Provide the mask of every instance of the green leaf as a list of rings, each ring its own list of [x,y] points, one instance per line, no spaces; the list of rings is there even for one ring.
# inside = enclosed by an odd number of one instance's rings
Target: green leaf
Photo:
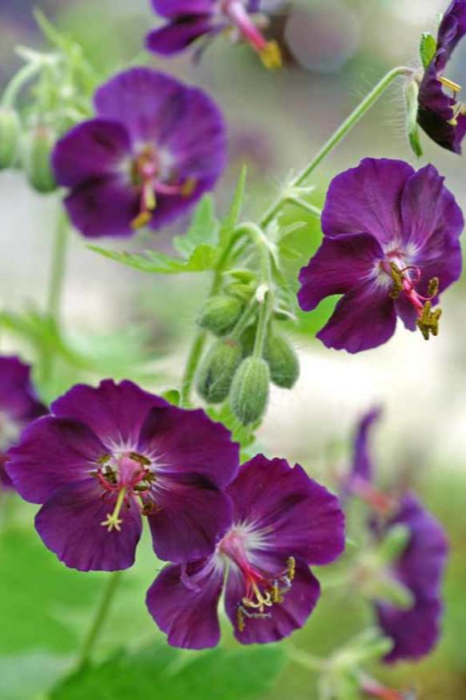
[[[206,195],[199,203],[194,213],[191,224],[187,232],[184,236],[175,236],[173,240],[173,244],[176,250],[185,258],[190,258],[198,247],[202,245],[207,244],[214,246],[217,244],[219,223],[215,215],[213,200],[210,195]]]
[[[220,245],[223,248],[228,242],[238,224],[243,206],[247,177],[247,167],[243,166],[240,173],[230,209],[228,213],[222,221],[219,235]]]
[[[89,249],[112,260],[116,261],[140,271],[148,273],[167,274],[177,274],[191,272],[202,272],[214,269],[216,265],[218,257],[218,250],[210,245],[203,244],[196,248],[187,260],[172,257],[157,251],[146,251],[142,254],[113,251],[93,245],[88,246]]]
[[[249,648],[236,651],[217,650],[188,655],[161,643],[146,648],[134,654],[120,653],[101,665],[89,668],[70,678],[52,692],[50,700],[121,700],[151,698],[155,697],[170,700],[250,700],[259,697],[263,697],[282,668],[283,656],[281,649],[275,646],[256,649]]]
[[[420,55],[423,66],[426,70],[434,58],[437,48],[437,44],[436,40],[433,35],[428,32],[426,32],[421,35],[420,46]]]
[[[418,104],[419,89],[415,80],[411,80],[405,87],[406,115],[407,134],[410,145],[413,151],[417,157],[421,157],[423,154],[418,123],[418,118],[419,102]]]

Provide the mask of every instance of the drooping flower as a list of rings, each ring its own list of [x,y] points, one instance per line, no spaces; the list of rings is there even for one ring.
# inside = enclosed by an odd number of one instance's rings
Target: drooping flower
[[[261,30],[262,25],[267,26],[266,14],[270,5],[273,10],[277,2],[273,0],[151,0],[156,13],[168,20],[167,25],[150,33],[147,38],[147,48],[151,51],[167,56],[179,53],[194,43],[199,44],[200,39],[206,41],[221,33],[229,33],[234,40],[244,39],[258,54],[266,67],[272,69],[281,67],[282,62],[280,49],[276,41],[267,41]]]
[[[343,349],[353,353],[376,347],[388,341],[394,333],[398,316],[410,331],[418,328],[426,339],[437,334],[441,310],[432,308],[438,303],[438,295],[459,278],[463,266],[459,238],[464,226],[463,215],[453,196],[444,185],[444,180],[431,164],[416,172],[406,162],[386,159],[364,159],[359,166],[337,176],[330,185],[322,218],[323,244],[300,274],[301,287],[298,296],[301,309],[311,311],[326,297],[338,294],[343,295],[329,321],[317,336],[328,348]]]
[[[385,635],[393,641],[393,647],[383,660],[387,663],[419,659],[431,652],[438,641],[443,608],[441,590],[448,549],[446,537],[441,525],[412,492],[394,493],[379,491],[374,483],[374,467],[368,444],[370,429],[379,413],[379,409],[368,412],[360,421],[356,436],[352,470],[346,485],[353,494],[361,498],[372,509],[368,529],[372,543],[365,552],[360,570],[356,572],[359,584],[373,601],[379,624]]]
[[[238,463],[238,449],[223,426],[212,422],[201,410],[189,411],[178,408],[126,381],[118,384],[106,379],[97,389],[79,384],[51,405],[51,415],[34,422],[24,431],[20,444],[10,452],[9,474],[21,496],[30,502],[43,504],[36,517],[36,527],[45,544],[69,567],[81,570],[115,570],[127,568],[133,564],[136,546],[141,534],[143,514],[149,521],[155,553],[162,559],[183,562],[210,554],[214,549],[217,535],[230,524],[231,506],[222,489],[235,477]]]
[[[48,411],[39,400],[31,381],[31,367],[14,356],[2,356],[0,360],[0,488],[11,488],[12,484],[5,468],[7,456],[7,450],[17,443],[21,432],[26,425],[40,416],[44,415]]]
[[[458,95],[461,90],[461,86],[446,77],[445,72],[449,61],[454,50],[459,42],[466,34],[466,0],[453,0],[444,15],[438,31],[436,51],[426,69],[420,82],[418,100],[419,104],[418,117],[418,123],[431,139],[441,146],[456,153],[461,154],[461,144],[466,133],[466,106],[458,100]]]
[[[241,466],[237,479],[228,487],[227,492],[233,503],[233,520],[231,526],[218,541],[215,553],[211,556],[191,563],[186,566],[170,565],[161,572],[149,590],[147,598],[148,609],[161,630],[165,632],[171,645],[184,648],[199,649],[216,646],[220,637],[218,605],[221,594],[225,589],[225,607],[238,641],[244,644],[273,642],[282,639],[303,626],[317,603],[320,592],[319,583],[309,569],[309,565],[323,565],[334,561],[344,549],[344,518],[337,499],[324,488],[308,477],[299,464],[292,468],[282,459],[269,460],[260,455]]]
[[[186,86],[168,75],[146,68],[134,68],[118,74],[98,89],[95,96],[96,118],[83,122],[74,128],[58,142],[53,154],[53,165],[57,182],[70,190],[64,202],[70,217],[78,230],[87,237],[114,236],[128,236],[145,225],[155,230],[182,214],[207,191],[212,190],[226,163],[226,132],[223,117],[214,102],[201,90]]]

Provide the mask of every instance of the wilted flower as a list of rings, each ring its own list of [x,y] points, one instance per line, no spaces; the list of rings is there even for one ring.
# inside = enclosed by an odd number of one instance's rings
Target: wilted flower
[[[419,97],[418,123],[427,134],[437,143],[441,146],[456,153],[461,153],[461,144],[466,132],[466,106],[457,99],[458,94],[461,90],[461,86],[449,79],[444,74],[453,51],[459,42],[466,34],[466,0],[453,0],[443,18],[438,31],[436,50],[425,71],[419,86]]]
[[[96,117],[75,127],[57,143],[53,156],[53,163],[57,183],[71,190],[64,202],[73,224],[87,237],[111,236],[128,236],[145,225],[155,230],[183,213],[206,192],[213,188],[226,163],[226,136],[223,118],[217,106],[201,89],[187,87],[171,77],[147,68],[134,68],[118,74],[101,87],[95,95]]]
[[[20,444],[10,452],[9,474],[20,494],[30,502],[44,504],[36,517],[36,527],[45,544],[68,566],[81,570],[118,570],[132,566],[142,526],[141,514],[148,518],[156,554],[162,559],[185,562],[209,554],[214,550],[217,534],[228,526],[232,514],[229,500],[221,490],[235,477],[238,461],[238,449],[223,426],[212,422],[201,410],[189,411],[178,408],[126,381],[118,384],[106,379],[96,388],[79,384],[51,405],[51,415],[34,422],[24,432]]]
[[[6,453],[9,448],[16,444],[23,428],[29,423],[40,416],[44,415],[48,411],[39,400],[31,382],[31,368],[14,356],[2,356],[0,360],[0,487],[11,488],[12,484],[5,470]]]
[[[218,542],[214,555],[183,566],[170,565],[161,572],[148,592],[147,602],[149,610],[158,625],[168,636],[169,643],[173,646],[196,649],[216,646],[220,637],[218,602],[224,589],[226,612],[234,628],[236,638],[244,644],[273,642],[282,639],[303,626],[316,605],[320,592],[319,583],[309,569],[309,564],[320,565],[334,561],[344,549],[344,518],[337,499],[324,488],[308,477],[299,464],[292,468],[282,459],[269,460],[260,455],[243,465],[237,478],[226,490],[233,503],[233,522]]]
[[[444,186],[444,180],[431,164],[417,172],[405,162],[385,159],[364,159],[359,166],[337,176],[330,185],[322,218],[324,237],[321,247],[300,274],[301,287],[298,297],[301,308],[310,312],[326,297],[343,293],[328,324],[316,335],[326,346],[354,353],[376,347],[388,341],[394,333],[398,315],[409,330],[419,329],[425,338],[437,334],[441,309],[433,309],[439,294],[459,278],[463,266],[459,238],[464,226],[463,215],[452,194]]]
[[[369,530],[376,552],[370,552],[367,560],[374,568],[372,572],[362,570],[363,580],[369,576],[364,585],[369,584],[370,595],[374,602],[379,624],[385,635],[393,641],[393,647],[384,660],[388,663],[404,660],[414,660],[427,655],[434,647],[439,637],[442,612],[441,585],[446,562],[448,547],[444,531],[438,522],[412,493],[397,494],[378,491],[373,482],[374,468],[368,446],[370,428],[380,413],[380,409],[374,409],[362,417],[357,430],[352,470],[346,485],[348,489],[361,498],[371,507],[372,513]]]
[[[234,40],[242,39],[248,42],[259,55],[266,68],[279,68],[281,64],[281,53],[276,41],[267,41],[261,31],[261,25],[267,25],[266,13],[269,7],[277,4],[270,0],[152,0],[154,10],[169,21],[167,25],[150,33],[147,38],[147,46],[149,50],[164,55],[172,55],[182,51],[202,38],[209,39],[221,33],[228,32]]]

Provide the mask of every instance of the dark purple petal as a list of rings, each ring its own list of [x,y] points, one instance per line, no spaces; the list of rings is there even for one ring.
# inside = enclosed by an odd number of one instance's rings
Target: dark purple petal
[[[166,405],[151,409],[142,427],[137,449],[142,453],[152,455],[155,463],[156,474],[166,477],[174,477],[194,474],[205,477],[219,487],[224,487],[236,477],[239,461],[239,446],[232,442],[230,433],[223,425],[214,422],[201,410],[190,411]]]
[[[375,283],[371,282],[362,285],[355,290],[346,294],[338,303],[335,310],[328,323],[317,335],[327,348],[344,349],[351,353],[355,353],[377,347],[388,341],[394,333],[396,325],[396,317],[394,301],[389,297],[387,287],[377,287]]]
[[[129,568],[134,563],[136,547],[141,535],[142,525],[139,508],[135,500],[131,499],[128,507],[124,505],[120,514],[122,520],[121,531],[114,530],[110,532],[102,523],[113,510],[117,495],[103,499],[101,489],[95,479],[87,479],[60,487],[49,499],[36,516],[36,529],[47,547],[67,566],[82,571],[114,571]]]
[[[153,540],[154,550],[160,559],[180,563],[194,561],[213,552],[217,541],[231,524],[231,504],[227,496],[206,478],[196,475],[184,475],[176,478],[158,477],[151,495],[156,505],[148,518]]]
[[[369,440],[373,425],[378,421],[381,415],[382,411],[380,407],[375,407],[369,411],[363,416],[358,425],[356,435],[354,442],[354,450],[352,468],[352,476],[362,479],[365,481],[372,483],[374,475],[374,470],[369,447]]]
[[[6,461],[6,457],[4,453],[0,453],[0,494],[2,490],[7,490],[14,489],[13,483],[7,473],[5,465]]]
[[[178,53],[184,50],[203,35],[209,34],[212,30],[212,22],[210,17],[203,16],[199,17],[181,18],[161,28],[156,29],[149,33],[146,39],[146,47],[151,51],[166,56],[170,56]]]
[[[417,119],[420,126],[431,139],[440,146],[460,155],[462,151],[461,145],[466,132],[466,116],[458,115],[456,127],[448,122],[453,119],[453,108],[457,101],[445,93],[442,85],[438,79],[435,63],[431,65],[426,71],[419,90],[419,107]]]
[[[108,451],[91,429],[78,421],[46,416],[37,420],[25,428],[18,446],[11,449],[8,454],[7,471],[20,495],[26,500],[35,503],[44,503],[58,488],[85,478],[98,461]]]
[[[39,400],[31,382],[31,367],[14,356],[2,356],[0,360],[0,415],[4,414],[10,419],[24,423],[47,413],[45,406]],[[2,438],[2,421],[0,417],[0,442]]]
[[[385,603],[378,603],[377,608],[379,623],[387,636],[391,637],[395,646],[385,659],[388,663],[404,659],[418,659],[430,652],[438,640],[442,610],[441,587],[447,557],[448,547],[443,529],[433,516],[428,512],[414,495],[408,493],[402,500],[398,512],[387,525],[385,531],[395,525],[404,525],[409,529],[411,536],[408,546],[391,572],[414,596],[414,606],[408,610],[399,609]]]
[[[395,307],[397,316],[401,319],[406,328],[411,331],[416,331],[418,316],[415,308],[404,295],[400,295],[395,301]],[[436,275],[433,275],[425,279],[430,279]]]
[[[327,564],[335,560],[344,550],[344,517],[337,498],[309,477],[299,464],[292,469],[284,459],[269,460],[261,454],[241,466],[239,475],[227,490],[234,507],[233,518],[236,523],[246,522],[253,524],[254,540],[263,540],[258,546],[252,545],[255,552],[272,552],[282,556],[285,562],[287,557],[293,556],[312,564]]]
[[[117,236],[126,237],[134,235],[135,231],[131,224],[140,212],[140,198],[136,189],[131,186],[123,175],[118,176],[89,180],[71,191],[64,201],[68,214],[74,226],[85,236],[91,238],[98,238],[108,236]]]
[[[103,380],[97,388],[85,385],[77,385],[52,404],[51,410],[56,416],[79,421],[91,428],[107,446],[125,447],[132,450],[137,445],[141,429],[151,409],[155,407],[164,407],[168,406],[166,401],[141,389],[135,384],[129,381],[124,381],[118,384],[110,380]]]
[[[78,125],[57,142],[53,154],[52,161],[56,179],[59,185],[67,187],[75,187],[90,179],[100,179],[110,175],[118,175],[127,160],[128,178],[131,165],[131,145],[128,133],[120,123],[103,119],[92,119]]]
[[[208,14],[214,11],[216,5],[218,5],[218,0],[152,0],[152,6],[156,13],[163,17],[171,19],[183,16]]]
[[[466,0],[453,0],[446,11],[439,28],[437,40],[437,50],[441,57],[437,61],[437,65],[440,70],[444,69],[449,58],[459,42],[466,34]]]
[[[198,650],[214,647],[218,644],[220,637],[220,628],[217,609],[222,589],[224,572],[222,567],[215,568],[212,559],[188,565],[184,577],[180,565],[171,565],[164,568],[148,591],[146,602],[150,613],[161,630],[167,634],[169,644],[175,647]],[[181,578],[193,578],[193,583],[188,588]]]
[[[290,590],[284,594],[283,603],[275,604],[269,610],[271,618],[263,619],[244,618],[245,626],[243,631],[238,630],[238,608],[246,592],[244,578],[237,568],[231,565],[229,570],[226,588],[225,608],[232,623],[237,640],[243,644],[260,644],[278,641],[288,636],[298,629],[302,628],[314,609],[320,596],[320,587],[318,582],[304,562],[297,561],[295,575]],[[277,570],[284,569],[285,561],[277,562]]]
[[[301,286],[298,296],[300,307],[306,311],[312,311],[325,297],[337,294],[344,294],[359,286],[362,282],[374,275],[377,262],[384,258],[383,251],[378,241],[370,234],[341,235],[335,238],[325,237],[319,249],[310,261],[307,266],[301,269],[299,279]]]
[[[361,161],[360,165],[337,176],[330,185],[322,218],[322,227],[325,235],[330,236],[349,234],[369,233],[376,237],[381,244],[388,243],[401,234],[400,202],[405,184],[415,171],[404,161],[366,158]]]

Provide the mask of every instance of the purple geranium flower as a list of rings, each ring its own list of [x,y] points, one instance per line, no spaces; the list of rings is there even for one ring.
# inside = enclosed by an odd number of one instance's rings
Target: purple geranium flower
[[[6,472],[5,465],[7,457],[6,453],[9,448],[16,444],[23,428],[29,423],[40,416],[44,415],[48,411],[39,400],[31,382],[31,368],[14,356],[0,357],[0,487],[7,488],[12,488],[12,483]]]
[[[128,236],[147,224],[154,230],[183,213],[206,192],[213,188],[226,163],[226,134],[223,118],[215,103],[200,89],[187,87],[171,77],[147,68],[134,68],[118,74],[98,89],[95,98],[96,117],[75,127],[57,143],[53,155],[53,164],[57,183],[71,190],[64,201],[70,218],[83,235],[90,237],[111,236]]]
[[[337,176],[330,185],[322,218],[323,244],[300,274],[301,287],[298,297],[301,309],[311,311],[326,297],[338,294],[344,294],[328,323],[317,335],[326,346],[354,353],[376,347],[386,342],[394,333],[398,315],[409,330],[419,328],[426,339],[438,333],[438,323],[441,311],[432,307],[438,302],[438,294],[459,278],[463,266],[459,238],[464,226],[463,215],[453,196],[444,186],[444,180],[431,164],[417,172],[405,162],[385,159],[364,159],[359,166]]]
[[[147,38],[147,46],[149,50],[167,56],[179,53],[203,37],[207,39],[227,31],[237,40],[241,38],[247,41],[259,55],[266,68],[278,68],[282,65],[280,49],[275,41],[267,41],[262,34],[260,25],[267,22],[263,13],[268,11],[269,7],[278,4],[265,0],[152,0],[154,10],[169,21],[167,25],[150,33]],[[254,15],[258,17],[254,22]]]
[[[213,552],[218,533],[227,527],[231,519],[231,507],[228,499],[221,490],[235,477],[238,463],[238,449],[223,426],[212,422],[201,410],[189,411],[178,408],[126,381],[118,384],[106,379],[97,389],[80,384],[52,404],[51,415],[34,422],[24,432],[19,445],[11,451],[8,472],[20,494],[30,502],[44,504],[36,517],[36,527],[44,542],[67,566],[81,570],[119,570],[132,566],[142,526],[141,514],[147,516],[152,534],[155,552],[161,559],[184,562]]]
[[[388,663],[404,660],[418,659],[428,654],[434,647],[439,637],[442,612],[441,585],[447,557],[447,544],[444,532],[441,526],[412,493],[398,495],[379,492],[373,484],[374,467],[368,446],[370,430],[380,413],[380,409],[372,409],[360,420],[356,436],[352,470],[346,485],[354,494],[361,498],[372,508],[369,531],[377,544],[390,537],[395,528],[404,527],[407,532],[407,541],[402,551],[376,572],[376,580],[380,576],[383,586],[379,595],[376,586],[372,595],[379,624],[383,631],[393,642],[393,647],[384,660]],[[383,600],[383,592],[386,583],[400,588],[407,596],[409,605],[401,605]]]
[[[426,69],[419,86],[419,100],[418,123],[427,134],[437,143],[441,146],[456,153],[461,153],[461,144],[466,132],[466,110],[464,105],[456,99],[461,87],[443,75],[453,51],[459,42],[466,34],[466,0],[453,0],[443,18],[438,32],[436,52]],[[447,94],[444,89],[448,90],[452,94]]]
[[[292,469],[284,459],[269,460],[259,455],[241,467],[239,475],[226,491],[233,501],[233,522],[218,543],[214,555],[183,566],[170,565],[161,572],[148,592],[147,602],[149,610],[158,625],[167,634],[170,645],[184,648],[199,649],[216,646],[220,637],[218,603],[224,588],[226,612],[234,628],[236,638],[244,644],[273,642],[282,639],[303,626],[316,605],[320,592],[318,581],[310,571],[308,564],[321,565],[334,561],[344,549],[344,517],[337,499],[324,488],[309,478],[299,464]]]

